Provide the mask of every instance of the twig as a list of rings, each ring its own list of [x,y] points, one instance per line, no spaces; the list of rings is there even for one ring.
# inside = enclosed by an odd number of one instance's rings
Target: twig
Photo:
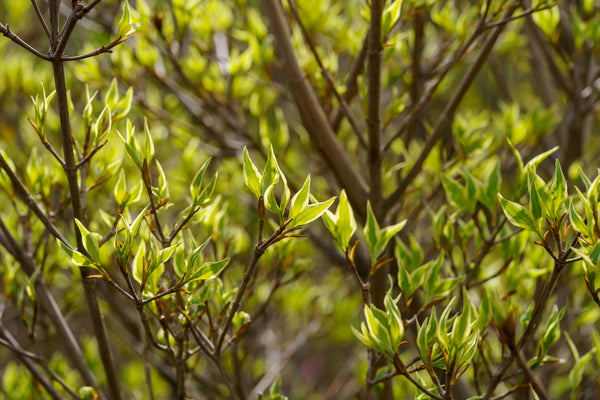
[[[499,36],[506,25],[500,25],[494,29],[492,34],[488,37],[479,55],[475,61],[470,67],[450,101],[445,108],[430,136],[427,140],[424,147],[415,163],[409,171],[404,179],[400,182],[399,186],[384,202],[384,209],[390,209],[402,196],[421,170],[423,164],[438,140],[442,138],[453,115],[481,68]],[[516,7],[512,6],[505,12],[505,18],[510,16],[515,11]]]
[[[32,5],[39,19],[43,29],[47,36],[50,41],[51,37],[50,31],[46,22],[44,19],[42,14],[37,4],[37,0],[31,0]]]
[[[516,358],[518,364],[527,377],[533,389],[537,395],[541,400],[551,400],[538,378],[529,367],[527,361],[524,357],[522,353],[519,349],[513,348],[511,350]]]
[[[82,55],[76,56],[64,56],[60,59],[63,61],[70,61],[81,60],[87,58],[93,57],[101,54],[108,53],[112,53],[111,47],[107,47],[103,45],[99,48],[91,52]]]
[[[4,36],[10,39],[17,44],[24,48],[31,53],[40,58],[49,61],[51,60],[51,57],[45,55],[30,45],[18,36],[11,31],[9,25],[4,25],[0,23],[0,32]]]
[[[16,340],[4,327],[0,322],[0,332],[8,341],[2,341],[4,345],[14,352],[19,359],[26,367],[34,377],[35,381],[39,382],[52,398],[58,400],[62,400],[63,398],[56,390],[48,379],[36,368],[35,364],[31,361],[32,355],[22,350],[19,344]],[[35,361],[39,361],[38,357],[34,356]],[[72,394],[71,390],[68,394]],[[79,397],[75,396],[76,400]]]
[[[58,109],[61,131],[61,135],[65,165],[64,170],[68,181],[73,215],[73,227],[79,252],[87,254],[83,243],[81,234],[75,223],[75,218],[84,222],[82,200],[77,175],[77,168],[74,157],[71,123],[70,122],[64,67],[64,63],[60,60],[70,34],[78,19],[73,16],[78,3],[74,4],[74,10],[63,28],[60,41],[54,43],[52,47],[53,53],[52,63]],[[97,300],[95,281],[86,278],[94,274],[94,270],[86,267],[80,267],[81,277],[96,339],[98,343],[101,360],[106,374],[109,391],[112,399],[121,400],[120,381],[118,377],[101,311]],[[58,30],[58,16],[54,14],[52,29],[54,33]],[[51,12],[51,16],[57,11],[56,7]]]
[[[353,63],[348,77],[345,83],[346,90],[343,95],[344,100],[347,104],[358,92],[357,77],[363,72],[368,46],[368,39],[369,35],[367,31],[360,51]],[[330,119],[330,123],[334,132],[339,130],[343,118],[346,114],[340,106],[332,115]]]
[[[54,299],[45,284],[40,275],[34,281],[34,285],[39,302],[44,309],[57,332],[64,342],[66,347],[66,353],[77,369],[80,373],[85,383],[94,387],[98,387],[98,384],[93,374],[89,368],[84,358],[78,343]],[[9,231],[0,217],[0,234],[1,243],[20,264],[26,274],[31,277],[35,273],[36,268],[30,256],[26,254]]]
[[[306,43],[307,43],[320,69],[322,74],[330,88],[334,94],[340,105],[340,109],[343,111],[362,147],[366,148],[367,145],[360,129],[357,121],[350,109],[344,97],[340,95],[332,76],[330,72],[324,66],[314,43],[302,21],[298,13],[297,7],[294,0],[288,0],[289,5],[293,15],[300,28]]]
[[[16,193],[19,197],[38,218],[44,225],[49,232],[69,248],[74,249],[54,225],[50,219],[41,208],[31,194],[27,190],[14,171],[10,167],[10,166],[1,153],[0,156],[0,168],[5,171],[11,182],[14,188]]]
[[[253,251],[253,257],[245,271],[242,281],[232,304],[222,331],[218,339],[215,350],[215,354],[218,355],[221,351],[227,333],[231,326],[233,318],[240,308],[241,301],[244,295],[248,285],[253,275],[259,260],[266,250],[270,246],[283,238],[286,232],[286,228],[292,220],[290,219],[285,222],[266,240],[259,242],[255,247]]]
[[[360,221],[365,219],[364,203],[366,204],[368,190],[365,182],[354,166],[348,154],[339,142],[332,129],[312,87],[307,81],[298,63],[289,35],[289,28],[280,0],[266,0],[266,4],[270,11],[264,15],[270,22],[270,28],[278,48],[279,54],[283,61],[288,74],[290,89],[304,125],[314,145],[319,151],[335,175],[337,180],[346,191],[352,205]]]
[[[382,153],[381,142],[382,136],[380,116],[381,90],[381,74],[382,52],[381,37],[382,31],[382,17],[385,0],[371,0],[371,12],[368,43],[367,66],[368,101],[367,112],[368,146],[368,152],[367,157],[369,177],[369,199],[376,216],[380,219],[382,212]]]

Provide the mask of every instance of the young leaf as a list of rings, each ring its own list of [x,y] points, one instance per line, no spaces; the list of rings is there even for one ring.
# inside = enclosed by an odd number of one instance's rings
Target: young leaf
[[[313,221],[321,216],[331,205],[335,201],[335,197],[328,199],[328,200],[310,205],[299,214],[291,223],[289,227],[290,228],[302,225],[305,225]]]
[[[187,275],[184,281],[184,284],[199,280],[206,280],[211,279],[217,277],[226,266],[229,261],[229,257],[219,261],[213,262],[208,262],[203,264],[198,268],[194,270],[191,270],[189,275]]]
[[[310,182],[310,175],[308,175],[301,189],[292,197],[290,210],[289,217],[294,218],[303,211],[307,208],[309,202]]]
[[[250,158],[246,147],[244,147],[243,153],[244,161],[243,166],[244,178],[246,185],[255,196],[258,199],[263,193],[261,189],[262,179],[262,175],[256,167]]]
[[[155,153],[155,149],[152,137],[150,133],[150,131],[147,120],[148,119],[144,118],[144,128],[146,137],[145,150],[144,156],[147,163],[150,164],[150,162],[153,158]]]
[[[543,239],[543,235],[539,232],[537,224],[533,219],[529,211],[525,209],[522,205],[508,200],[503,197],[499,192],[498,194],[498,198],[501,205],[508,220],[514,225],[533,232],[537,233],[540,238]]]

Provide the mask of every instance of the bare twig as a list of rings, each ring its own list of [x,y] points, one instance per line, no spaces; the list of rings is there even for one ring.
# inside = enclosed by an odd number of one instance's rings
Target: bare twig
[[[51,60],[51,57],[45,55],[34,48],[18,36],[11,31],[9,25],[4,25],[0,23],[0,32],[4,36],[10,39],[17,44],[36,56],[47,61]]]
[[[50,41],[51,37],[50,31],[46,22],[44,19],[42,14],[37,4],[37,0],[31,0],[32,5],[41,24],[43,29],[47,36]]]
[[[345,99],[339,92],[331,74],[324,66],[314,43],[302,21],[298,13],[297,7],[294,0],[288,0],[292,12],[300,28],[306,43],[307,43],[320,69],[322,74],[330,88],[334,94],[340,105],[340,109],[342,110],[352,127],[355,134],[358,139],[360,144],[365,148],[367,147],[365,140],[359,127],[356,119]]]
[[[426,142],[424,148],[415,163],[401,182],[398,188],[384,201],[384,209],[389,209],[399,200],[416,177],[421,170],[423,164],[438,140],[442,138],[451,119],[468,89],[477,75],[505,26],[504,24],[494,28],[492,33],[487,39],[479,55],[475,61],[470,67],[450,101],[445,108],[430,136]],[[505,12],[504,17],[507,18],[514,13],[516,7],[512,6]]]

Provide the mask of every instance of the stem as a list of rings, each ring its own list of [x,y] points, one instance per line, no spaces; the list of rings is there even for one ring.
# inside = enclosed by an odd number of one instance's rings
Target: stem
[[[277,231],[272,234],[267,240],[261,241],[255,246],[252,259],[245,272],[234,302],[233,302],[226,321],[217,343],[214,353],[217,355],[221,352],[225,337],[232,324],[233,317],[238,312],[243,297],[256,268],[258,261],[268,247],[282,239],[281,235],[284,234],[286,228],[292,220],[290,219],[280,226]]]
[[[362,132],[354,115],[351,111],[344,97],[338,91],[332,75],[324,66],[315,45],[302,21],[300,17],[294,0],[288,0],[291,10],[300,28],[306,43],[307,43],[318,65],[325,80],[337,99],[341,109],[345,115],[361,145],[367,147],[365,140],[362,136]]]
[[[369,183],[370,187],[369,198],[376,216],[381,218],[382,194],[382,160],[380,111],[381,85],[381,66],[382,60],[381,31],[382,16],[385,0],[371,0],[371,20],[369,32],[367,62],[368,96],[367,124],[368,130],[368,161]]]
[[[18,36],[11,31],[9,25],[4,25],[0,23],[0,33],[4,36],[10,39],[17,44],[24,48],[31,53],[40,58],[49,61],[52,59],[49,56],[45,55],[34,48]]]
[[[305,127],[313,143],[335,175],[337,180],[346,191],[353,208],[362,221],[365,216],[364,205],[367,199],[368,188],[362,177],[355,168],[348,154],[338,140],[312,87],[306,78],[298,63],[290,38],[288,24],[280,0],[264,0],[269,12],[264,15],[270,22],[270,29],[278,48],[278,52],[286,69],[291,93]]]
[[[97,388],[98,384],[95,377],[86,363],[79,345],[53,297],[44,283],[41,273],[34,281],[34,286],[39,302],[47,314],[57,332],[65,344],[67,356],[81,375],[86,384]],[[25,253],[8,230],[1,218],[0,220],[0,228],[2,244],[20,264],[26,274],[30,277],[35,273],[36,268],[30,256]]]
[[[517,362],[523,371],[526,375],[533,389],[538,396],[542,400],[551,400],[538,378],[529,367],[522,353],[519,349],[513,348],[511,350],[516,358]]]
[[[401,182],[398,188],[385,200],[384,209],[390,209],[402,196],[421,170],[422,166],[435,145],[442,137],[455,112],[472,83],[480,70],[498,38],[506,25],[502,24],[494,29],[492,34],[488,38],[485,43],[481,52],[475,61],[470,67],[450,101],[445,108],[432,133],[427,140],[424,148],[415,163],[406,176]],[[517,8],[512,5],[505,13],[504,17],[509,18]],[[477,30],[481,29],[480,25]]]
[[[67,92],[65,80],[64,65],[60,59],[52,61],[61,130],[61,134],[65,166],[64,170],[68,181],[74,220],[73,219],[74,232],[76,237],[77,249],[84,254],[87,253],[83,245],[81,234],[75,223],[75,218],[83,221],[82,203],[77,175],[77,169],[74,157],[68,106]],[[101,312],[96,294],[96,281],[87,277],[95,273],[92,268],[80,267],[81,277],[93,327],[95,336],[98,342],[100,354],[107,379],[111,399],[120,400],[121,396],[120,383],[118,378]]]
[[[7,343],[2,343],[12,350],[17,357],[25,366],[30,372],[34,378],[35,382],[39,382],[52,398],[58,400],[62,400],[63,398],[54,388],[52,384],[36,367],[35,363],[27,356],[25,351],[21,349],[20,345],[16,340],[4,327],[0,322],[0,334],[6,338]]]

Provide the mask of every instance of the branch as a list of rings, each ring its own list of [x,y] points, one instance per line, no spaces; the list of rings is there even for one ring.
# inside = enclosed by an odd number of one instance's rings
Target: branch
[[[103,45],[99,48],[91,52],[82,55],[76,56],[65,56],[60,59],[63,61],[70,61],[81,60],[87,58],[93,57],[104,53],[112,53],[111,47],[107,47]]]
[[[50,219],[41,208],[36,201],[23,184],[2,155],[0,153],[0,169],[4,170],[11,182],[17,195],[39,219],[50,233],[64,244],[71,249],[74,249],[54,225]]]
[[[357,77],[363,72],[368,46],[368,39],[369,35],[368,32],[363,42],[360,52],[353,63],[348,77],[345,83],[346,90],[343,95],[344,100],[347,104],[358,92]],[[345,113],[340,107],[332,115],[331,120],[330,118],[332,128],[334,132],[338,131]]]
[[[73,213],[73,227],[77,244],[77,250],[83,254],[87,255],[80,232],[75,223],[75,219],[83,220],[83,205],[77,175],[77,167],[74,156],[71,124],[69,114],[67,92],[65,80],[64,64],[60,59],[60,46],[54,53],[55,57],[52,63],[58,109],[61,131],[61,135],[65,166],[64,171],[68,181]],[[121,400],[120,382],[118,377],[101,311],[99,305],[96,293],[96,282],[91,279],[87,279],[90,275],[94,275],[94,269],[87,267],[80,267],[81,277],[95,337],[98,343],[100,355],[107,379],[109,391],[112,399]],[[61,40],[59,45],[65,46],[68,35]]]
[[[45,55],[34,48],[10,30],[9,25],[4,25],[0,23],[0,32],[3,36],[7,37],[17,44],[29,51],[31,53],[38,57],[48,61],[52,59]]]
[[[80,373],[85,383],[96,388],[98,384],[93,374],[89,368],[84,358],[78,343],[54,299],[50,293],[43,280],[41,275],[34,280],[34,287],[40,303],[47,313],[49,318],[65,345],[67,355],[76,368]],[[0,218],[1,243],[19,263],[26,274],[30,277],[35,273],[36,268],[31,258],[23,250],[18,244],[15,239],[7,228],[2,219]]]
[[[43,387],[53,399],[59,400],[64,399],[56,390],[46,376],[41,373],[36,367],[34,363],[31,359],[40,360],[32,354],[28,353],[22,349],[17,341],[4,327],[0,322],[0,334],[6,338],[6,341],[0,339],[0,343],[9,348],[25,366],[33,376],[35,381],[40,383]],[[75,396],[76,400],[79,397]]]
[[[367,112],[368,144],[368,153],[367,157],[370,189],[369,197],[376,216],[380,219],[382,211],[381,207],[383,199],[382,188],[382,157],[381,138],[382,134],[380,117],[381,87],[381,68],[382,60],[381,31],[382,17],[385,0],[371,0],[371,14],[368,43],[367,66],[368,101]]]
[[[344,97],[341,96],[329,71],[325,68],[314,44],[306,28],[301,20],[294,0],[288,0],[293,15],[301,29],[304,38],[315,58],[323,76],[339,103],[341,109],[351,125],[355,134],[361,145],[366,148],[367,146],[357,122]]]
[[[232,324],[233,318],[240,308],[242,298],[253,275],[259,260],[269,246],[281,240],[281,236],[285,233],[286,228],[292,220],[290,219],[283,223],[267,240],[259,241],[255,247],[253,253],[253,257],[248,266],[243,276],[242,281],[233,302],[226,321],[217,343],[215,350],[215,355],[219,354],[223,345],[225,337]]]
[[[550,400],[550,398],[546,392],[542,384],[537,377],[529,367],[522,353],[519,349],[514,348],[510,350],[516,358],[518,364],[527,377],[533,389],[537,395],[541,400]]]
[[[364,205],[367,199],[368,188],[363,178],[356,170],[348,154],[337,139],[312,87],[306,79],[298,63],[289,35],[289,28],[280,0],[265,0],[270,12],[264,14],[269,19],[271,32],[278,47],[279,55],[282,59],[288,76],[291,92],[303,123],[313,143],[335,175],[337,180],[346,191],[351,203],[360,219],[364,219]]]
[[[50,41],[51,38],[51,34],[49,29],[37,4],[37,0],[31,0],[32,5],[39,19],[43,29],[47,36]]]
[[[415,163],[406,176],[401,182],[398,188],[384,201],[384,209],[389,209],[399,200],[416,177],[420,171],[429,154],[435,145],[442,137],[455,112],[467,91],[474,80],[492,49],[496,41],[506,25],[500,25],[494,29],[492,34],[488,37],[481,52],[475,61],[468,70],[452,98],[443,111],[441,116],[426,143],[424,148]],[[505,19],[514,13],[516,7],[512,5],[504,14]]]

